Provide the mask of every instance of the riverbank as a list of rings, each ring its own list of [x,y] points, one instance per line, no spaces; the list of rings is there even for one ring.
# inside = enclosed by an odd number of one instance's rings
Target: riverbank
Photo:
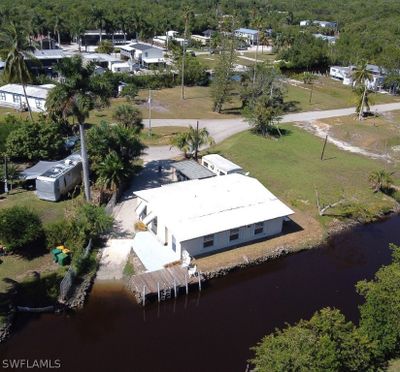
[[[385,221],[386,219],[400,215],[400,205],[398,205],[388,213],[378,214],[368,221],[357,221],[351,220],[343,221],[337,220],[333,222],[328,230],[322,230],[320,226],[313,224],[309,225],[307,229],[295,232],[287,232],[288,235],[283,235],[263,241],[240,247],[194,260],[193,263],[196,264],[206,280],[222,277],[234,271],[240,270],[259,265],[286,255],[296,253],[305,250],[317,248],[326,244],[328,240],[345,233],[351,232],[351,230],[361,226]],[[300,238],[308,231],[312,231],[312,235],[305,239]],[[297,215],[293,222],[300,220]],[[288,230],[287,226],[284,230]]]
[[[246,368],[246,361],[253,356],[251,349],[263,336],[288,323],[293,324],[302,319],[309,319],[315,311],[328,306],[342,310],[348,320],[357,322],[359,318],[359,306],[361,299],[353,288],[359,280],[371,279],[379,267],[392,261],[388,243],[400,243],[399,217],[390,217],[387,221],[357,226],[351,231],[336,235],[323,247],[285,256],[245,270],[239,270],[217,280],[210,280],[201,293],[194,291],[170,301],[150,304],[145,307],[138,305],[133,297],[119,283],[99,282],[95,284],[83,309],[70,314],[30,316],[20,315],[18,331],[5,345],[0,345],[0,353],[3,358],[12,359],[60,358],[62,363],[60,371],[89,370],[104,371],[117,370],[122,372],[131,370],[133,365],[140,371],[156,370],[182,372],[189,368],[192,372],[228,370],[234,372],[243,372]],[[200,357],[198,345],[207,345],[207,358]],[[184,349],[184,354],[175,352]],[[59,345],[69,345],[65,349]],[[109,352],[116,349],[117,354]]]

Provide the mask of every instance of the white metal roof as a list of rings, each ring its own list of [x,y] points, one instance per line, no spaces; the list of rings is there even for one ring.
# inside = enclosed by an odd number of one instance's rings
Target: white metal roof
[[[229,172],[241,170],[243,169],[238,165],[225,158],[218,154],[211,154],[203,156],[202,161],[206,161],[211,164],[212,164],[217,168],[223,171],[228,172]]]
[[[38,86],[31,85],[27,85],[26,88],[26,92],[28,97],[30,97],[38,99],[46,99],[48,94],[49,90],[55,86],[56,85],[50,84],[47,84],[43,85],[36,85]],[[13,94],[24,95],[23,88],[21,84],[7,84],[5,85],[0,87],[0,92],[3,92]]]
[[[180,182],[133,193],[147,203],[147,209],[148,213],[166,221],[166,225],[178,241],[184,241],[215,233],[293,214],[294,212],[277,198],[256,179],[237,173],[226,176]]]

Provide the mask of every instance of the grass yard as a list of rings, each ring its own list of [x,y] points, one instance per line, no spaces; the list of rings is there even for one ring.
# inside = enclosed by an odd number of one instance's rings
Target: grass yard
[[[395,158],[400,159],[400,111],[395,111],[382,114],[377,117],[369,117],[359,122],[354,116],[341,117],[319,120],[331,126],[329,132],[333,137],[351,144],[368,150],[375,153],[384,154],[388,154]]]
[[[216,113],[212,111],[212,101],[210,95],[210,87],[185,87],[185,100],[181,100],[181,87],[176,87],[152,91],[152,119],[202,119],[206,118],[215,119],[222,119],[236,116],[240,103],[238,99],[234,99],[232,103],[225,106],[225,112],[221,114]],[[91,114],[88,122],[95,125],[103,120],[113,122],[112,115],[116,107],[127,103],[126,99],[122,98],[111,99],[111,105],[103,110],[94,110]],[[148,90],[141,90],[135,103],[142,112],[145,119],[148,119],[148,108],[147,104]]]
[[[0,278],[0,293],[6,291],[9,285],[3,278],[8,278],[19,282],[22,281],[27,274],[32,271],[36,271],[42,273],[49,272],[53,272],[61,269],[62,270],[60,266],[52,261],[50,254],[46,254],[32,259],[28,259],[15,255],[6,256],[4,257],[0,257],[1,262],[0,267],[1,271]]]
[[[302,83],[298,84],[299,85],[286,84],[287,88],[286,100],[298,102],[298,111],[309,111],[318,110],[335,109],[354,106],[354,94],[351,88],[342,84],[341,82],[333,80],[327,77],[321,77],[314,82],[312,99],[310,105],[309,100],[311,90],[310,86]],[[400,97],[387,95],[378,93],[379,94],[370,94],[371,102],[377,104],[395,102],[400,102]]]
[[[169,145],[171,140],[174,135],[187,131],[187,128],[170,126],[171,127],[158,127],[152,128],[152,133],[150,137],[148,128],[144,129],[141,134],[141,138],[143,143],[148,146],[154,146]]]
[[[357,205],[361,205],[367,208],[369,212],[376,214],[380,211],[386,211],[393,207],[394,201],[390,198],[380,193],[374,194],[370,188],[367,179],[370,172],[384,168],[386,164],[340,150],[328,144],[325,155],[325,160],[321,162],[320,157],[323,141],[300,129],[289,125],[281,126],[291,133],[279,140],[266,139],[248,132],[239,133],[218,145],[212,150],[219,152],[241,166],[253,176],[260,180],[266,187],[291,206],[314,216],[318,216],[316,205],[315,186],[319,191],[321,203],[331,203],[339,200],[343,194],[346,199]],[[331,221],[330,217],[325,216],[320,220],[325,226]],[[395,177],[400,176],[398,172]]]
[[[44,224],[52,222],[56,222],[62,220],[64,216],[64,209],[74,201],[70,199],[57,202],[44,201],[37,198],[37,197],[33,191],[27,191],[18,189],[11,192],[8,196],[3,196],[0,200],[0,208],[7,208],[15,206],[25,206],[38,213]]]

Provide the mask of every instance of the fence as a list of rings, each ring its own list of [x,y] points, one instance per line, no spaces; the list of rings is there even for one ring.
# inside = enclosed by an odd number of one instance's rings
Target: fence
[[[71,265],[70,266],[60,284],[60,301],[66,301],[71,293],[71,289],[73,288],[74,281],[77,275],[76,269]],[[82,258],[85,259],[89,254],[91,250],[92,246],[92,239],[90,239],[88,244],[85,249],[82,255]]]

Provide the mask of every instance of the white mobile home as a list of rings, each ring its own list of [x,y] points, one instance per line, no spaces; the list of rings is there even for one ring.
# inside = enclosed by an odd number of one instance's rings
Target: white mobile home
[[[243,169],[238,165],[225,158],[218,154],[211,154],[203,156],[202,161],[202,165],[207,168],[215,174],[218,175],[225,175],[233,173],[243,173]]]
[[[8,84],[0,87],[0,106],[13,108],[19,110],[23,111],[27,110],[27,106],[23,88],[22,84]],[[45,112],[45,105],[48,93],[56,85],[52,84],[36,85],[28,85],[25,87],[29,105],[32,111],[37,112]]]
[[[240,28],[236,30],[235,29],[234,33],[236,37],[243,39],[250,45],[256,45],[258,41],[259,36],[259,32],[257,30],[244,28]]]
[[[294,212],[271,193],[256,179],[240,174],[231,174],[224,177],[214,177],[175,183],[155,188],[139,191],[134,193],[138,198],[136,213],[138,217],[156,237],[166,250],[173,255],[175,260],[180,260],[184,255],[198,256],[211,253],[218,250],[246,244],[252,241],[264,239],[281,233],[284,219]]]
[[[142,67],[148,68],[151,65],[161,65],[165,64],[164,51],[162,48],[155,47],[151,45],[140,43],[134,43],[129,45],[121,46],[120,49],[121,56],[123,56],[129,59],[134,62],[138,63]]]

